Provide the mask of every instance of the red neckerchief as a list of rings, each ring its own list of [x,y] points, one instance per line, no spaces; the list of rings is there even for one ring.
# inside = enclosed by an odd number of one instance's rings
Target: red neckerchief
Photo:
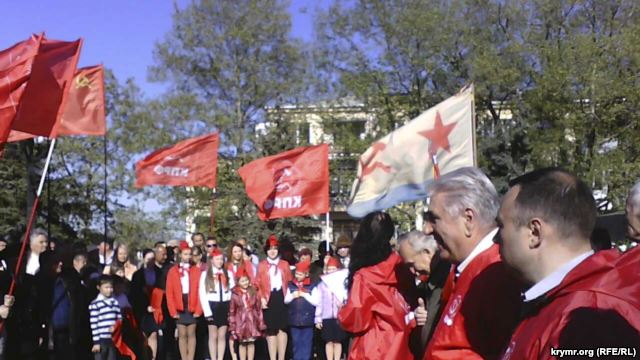
[[[268,258],[267,257],[267,262],[269,266],[269,273],[273,267],[274,270],[275,268],[274,275],[278,275],[278,264],[280,259],[278,258],[272,260]]]
[[[221,289],[224,287],[225,289],[228,287],[228,283],[227,278],[223,270],[221,269],[216,269],[215,267],[211,269],[217,277],[217,280],[220,285]],[[217,273],[215,272],[218,271]]]
[[[294,283],[297,287],[299,292],[309,292],[303,287],[310,285],[310,281],[311,282],[309,277],[307,277],[301,282],[296,281],[298,280],[294,280]]]
[[[188,275],[191,265],[189,264],[180,263],[179,266],[179,272],[181,277]]]

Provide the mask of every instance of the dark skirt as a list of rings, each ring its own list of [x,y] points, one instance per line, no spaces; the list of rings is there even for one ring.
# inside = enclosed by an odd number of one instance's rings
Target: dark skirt
[[[152,313],[147,313],[142,317],[140,327],[141,325],[141,329],[144,333],[144,334],[148,336],[155,332],[156,332],[162,328],[156,323],[156,322]]]
[[[326,342],[342,342],[347,336],[346,332],[342,329],[337,320],[338,319],[322,319],[322,339]]]
[[[213,325],[219,327],[224,326],[228,326],[229,301],[223,302],[215,302],[209,301],[209,305],[211,309],[213,316],[213,320],[208,322],[208,325]]]
[[[196,324],[196,320],[192,313],[188,311],[188,294],[183,294],[183,309],[186,310],[182,312],[178,312],[179,317],[176,321],[177,326],[178,325],[191,325]]]
[[[282,290],[273,290],[270,295],[268,304],[268,308],[263,310],[264,321],[266,325],[268,333],[277,332],[277,330],[283,330],[287,329],[289,325],[288,320],[288,313],[287,308],[284,302],[284,296]]]

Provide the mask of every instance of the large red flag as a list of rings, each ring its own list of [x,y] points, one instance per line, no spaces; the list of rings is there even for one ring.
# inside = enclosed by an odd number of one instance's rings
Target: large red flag
[[[80,68],[74,78],[69,91],[60,122],[58,136],[77,135],[93,135],[100,136],[106,133],[104,90],[104,73],[102,65]],[[15,130],[12,130],[9,135],[8,142],[14,142],[32,138],[36,135]]]
[[[212,188],[216,187],[217,158],[219,138],[217,133],[206,135],[182,141],[172,146],[155,151],[136,164],[136,187],[140,188],[147,185],[193,186],[202,186]]]
[[[301,147],[276,155],[258,159],[242,167],[238,171],[244,183],[248,197],[255,202],[258,208],[258,215],[261,220],[266,220],[285,217],[325,213],[329,211],[328,147],[325,143],[317,146]]]
[[[69,42],[46,39],[42,39],[39,50],[32,65],[31,75],[25,89],[15,118],[13,122],[12,129],[39,136],[43,136],[51,138],[57,137],[60,119],[64,109],[64,104],[75,73],[80,51],[82,40]]]
[[[22,96],[31,73],[32,65],[38,51],[42,37],[33,35],[28,39],[0,52],[0,143],[5,142],[8,136]]]

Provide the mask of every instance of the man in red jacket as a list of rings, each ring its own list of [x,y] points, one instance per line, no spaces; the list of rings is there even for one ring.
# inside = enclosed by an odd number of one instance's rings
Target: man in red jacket
[[[637,249],[621,256],[614,250],[604,250],[594,254],[590,244],[590,237],[595,224],[596,208],[592,193],[588,186],[573,175],[561,169],[552,168],[533,171],[514,180],[502,203],[498,219],[500,230],[500,251],[503,259],[531,286],[524,294],[523,319],[515,331],[501,359],[554,359],[564,356],[635,356],[640,339],[640,283],[638,279],[640,259]]]
[[[499,206],[498,196],[492,182],[478,168],[466,167],[447,174],[435,182],[431,190],[431,196],[424,232],[433,235],[439,246],[441,258],[454,264],[444,289],[442,314],[426,349],[424,359],[496,359],[504,348],[519,318],[521,284],[501,261],[497,245],[492,241],[497,232],[495,220]]]

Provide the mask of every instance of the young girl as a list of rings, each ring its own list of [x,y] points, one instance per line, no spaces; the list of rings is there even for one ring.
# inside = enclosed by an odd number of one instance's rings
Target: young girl
[[[295,279],[288,283],[287,292],[284,302],[289,305],[289,321],[293,346],[293,360],[307,360],[311,359],[312,355],[314,320],[316,309],[320,301],[319,293],[314,283],[313,285],[309,278],[310,262],[306,261],[297,263],[295,270]]]
[[[287,333],[285,332],[288,326],[288,320],[287,311],[284,301],[284,297],[287,285],[292,278],[288,263],[280,259],[278,247],[279,243],[275,235],[270,235],[265,244],[264,249],[268,258],[259,262],[257,280],[257,284],[262,305],[264,320],[267,327],[266,334],[270,360],[284,360],[287,346]]]
[[[169,271],[167,277],[166,291],[167,305],[170,314],[176,321],[178,332],[179,349],[182,360],[193,360],[195,355],[196,339],[196,318],[202,315],[202,308],[199,301],[198,288],[201,274],[199,267],[191,264],[191,249],[186,241],[182,241],[179,246],[179,255],[180,263],[173,266]]]
[[[255,283],[255,269],[250,259],[245,259],[245,249],[241,242],[234,242],[228,249],[227,257],[229,260],[226,266],[227,273],[230,278],[235,278],[238,271],[242,268],[244,268],[249,277],[251,284]],[[229,339],[229,346],[232,360],[236,360],[237,358],[235,343],[232,336]]]
[[[229,313],[229,328],[231,336],[234,340],[239,342],[239,350],[240,360],[253,360],[255,352],[254,340],[261,336],[266,327],[264,323],[261,302],[258,294],[251,284],[247,271],[241,267],[236,273],[236,280],[238,284],[232,291]]]
[[[223,360],[226,347],[226,336],[228,325],[229,302],[231,297],[231,290],[234,285],[233,279],[228,277],[227,273],[224,269],[224,260],[222,252],[218,248],[214,248],[210,253],[206,271],[202,273],[200,278],[199,295],[201,304],[208,326],[208,343],[210,358],[212,360]]]
[[[336,295],[345,291],[343,284],[338,284],[330,286],[327,282],[321,280],[317,287],[320,294],[320,305],[316,307],[315,319],[316,327],[322,331],[322,340],[326,343],[325,348],[327,360],[340,360],[342,352],[342,342],[347,336],[345,332],[340,326],[337,320],[338,313],[341,302]],[[328,261],[324,273],[330,274],[335,272],[341,268],[341,262],[332,256]],[[339,286],[343,289],[333,288]]]

